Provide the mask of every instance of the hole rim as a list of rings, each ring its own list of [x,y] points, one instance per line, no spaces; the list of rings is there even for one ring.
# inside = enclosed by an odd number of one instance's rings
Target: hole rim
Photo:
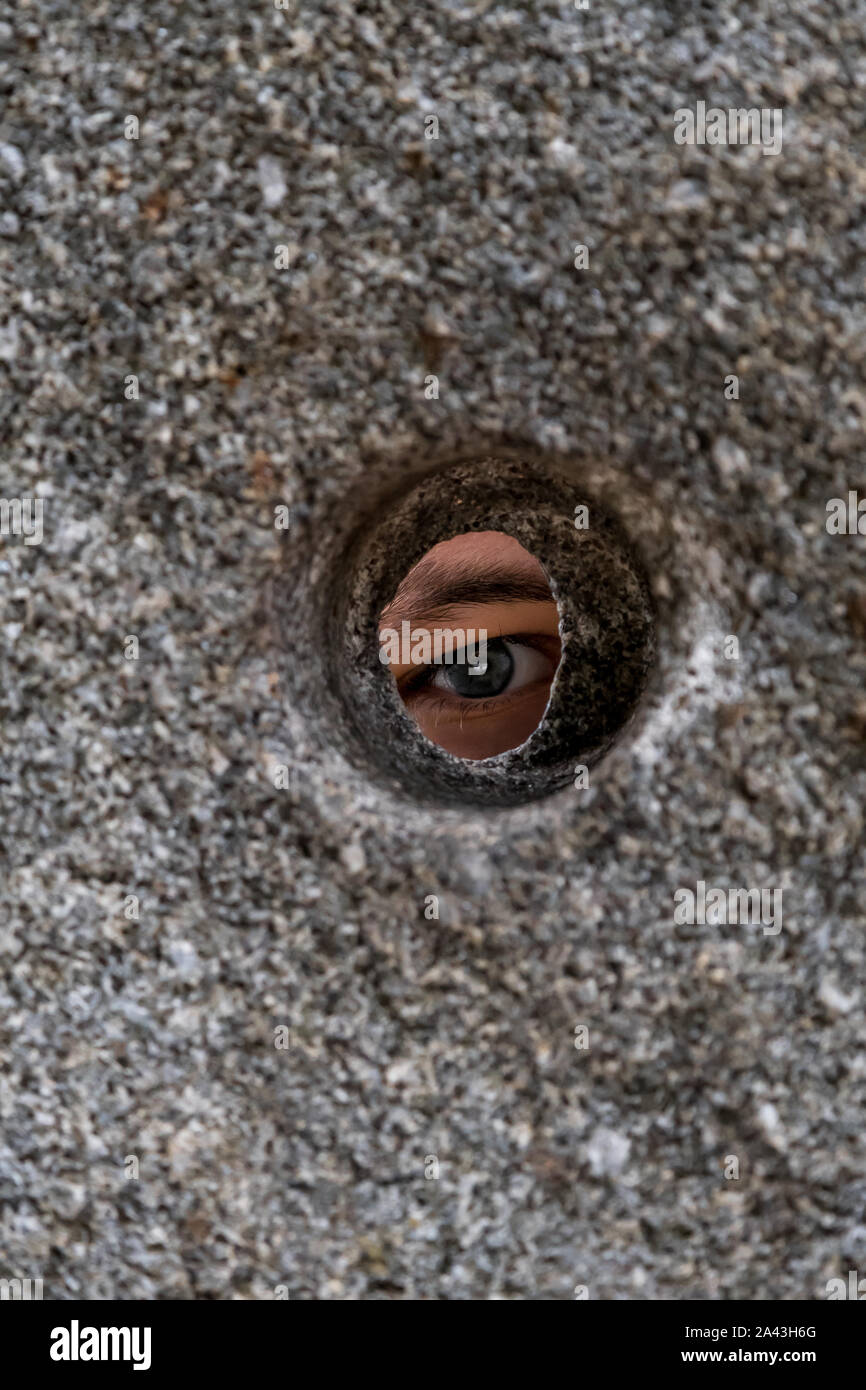
[[[576,765],[594,766],[619,741],[634,718],[649,683],[656,658],[656,611],[648,574],[622,523],[588,486],[555,465],[520,456],[478,455],[444,463],[392,492],[375,520],[360,522],[343,551],[338,569],[343,581],[331,591],[330,674],[350,737],[343,741],[373,774],[417,801],[453,806],[513,806],[546,798],[572,784]],[[461,759],[429,741],[406,709],[388,667],[379,661],[378,628],[382,611],[409,570],[439,541],[474,531],[497,530],[513,537],[540,561],[557,605],[562,650],[541,722],[521,745],[483,760]],[[616,680],[612,712],[609,689],[596,680],[593,693],[594,717],[587,730],[574,732],[575,656],[599,630],[575,592],[580,574],[587,580],[598,610],[602,588],[629,595],[637,617],[630,642],[626,623],[620,653],[628,656],[626,681]],[[575,508],[582,504],[589,508],[589,528],[574,527]],[[391,732],[390,747],[377,733],[383,726]]]

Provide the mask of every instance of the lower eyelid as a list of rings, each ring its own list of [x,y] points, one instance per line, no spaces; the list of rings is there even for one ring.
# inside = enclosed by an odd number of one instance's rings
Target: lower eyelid
[[[467,713],[480,715],[503,711],[507,706],[537,692],[540,688],[549,686],[551,680],[547,675],[522,687],[515,692],[478,699],[472,699],[455,694],[448,696],[439,689],[428,684],[408,693],[404,703],[460,713],[463,718]]]

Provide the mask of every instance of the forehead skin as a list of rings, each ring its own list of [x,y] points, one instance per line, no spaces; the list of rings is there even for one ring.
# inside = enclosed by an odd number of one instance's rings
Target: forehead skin
[[[541,564],[513,538],[502,533],[490,531],[464,534],[437,544],[417,563],[401,583],[394,598],[382,614],[383,625],[396,625],[405,620],[418,625],[425,619],[450,616],[458,606],[462,612],[474,604],[548,602],[553,598]]]

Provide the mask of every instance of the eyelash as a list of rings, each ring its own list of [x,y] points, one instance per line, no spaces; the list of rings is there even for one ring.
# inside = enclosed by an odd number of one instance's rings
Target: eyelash
[[[453,714],[459,710],[462,719],[463,714],[471,712],[472,718],[483,718],[486,714],[501,713],[511,703],[521,697],[526,692],[520,691],[511,695],[505,694],[480,700],[465,699],[455,695],[454,697],[440,696],[433,697],[428,695],[424,700],[425,716],[433,716],[433,723],[437,722],[439,714]],[[422,687],[422,692],[426,687]]]
[[[429,687],[435,675],[440,668],[440,664],[432,664],[421,667],[419,671],[406,677],[400,685],[401,694],[407,695],[418,694]],[[455,705],[466,704],[479,713],[490,712],[493,707],[501,707],[504,702],[510,698],[507,694],[489,697],[485,700],[464,700],[456,695],[438,700],[433,708],[437,710],[446,706],[453,709]],[[528,647],[546,654],[549,648],[550,640],[546,636],[541,640],[533,634],[501,634],[502,639],[515,645]],[[522,690],[514,694],[523,694]]]

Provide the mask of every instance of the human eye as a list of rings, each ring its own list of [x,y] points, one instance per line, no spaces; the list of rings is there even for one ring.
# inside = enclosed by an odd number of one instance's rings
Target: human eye
[[[489,758],[523,744],[542,721],[561,653],[558,610],[542,567],[515,539],[498,532],[468,533],[438,544],[408,574],[380,619],[380,659],[389,664],[405,707],[426,737],[455,756],[471,759]]]
[[[541,633],[513,635],[487,640],[486,665],[483,671],[462,653],[455,653],[458,659],[447,665],[426,666],[412,673],[398,686],[406,708],[428,738],[458,756],[475,760],[494,756],[522,744],[540,723],[548,701],[551,683],[559,660],[559,639]]]
[[[456,652],[453,664],[425,667],[425,678],[419,680],[419,687],[443,691],[462,699],[476,700],[514,694],[539,681],[551,679],[554,668],[547,640],[548,652],[534,642],[545,642],[541,634],[521,634],[497,638],[487,642],[485,650],[478,655],[484,659],[474,660],[476,653]]]

